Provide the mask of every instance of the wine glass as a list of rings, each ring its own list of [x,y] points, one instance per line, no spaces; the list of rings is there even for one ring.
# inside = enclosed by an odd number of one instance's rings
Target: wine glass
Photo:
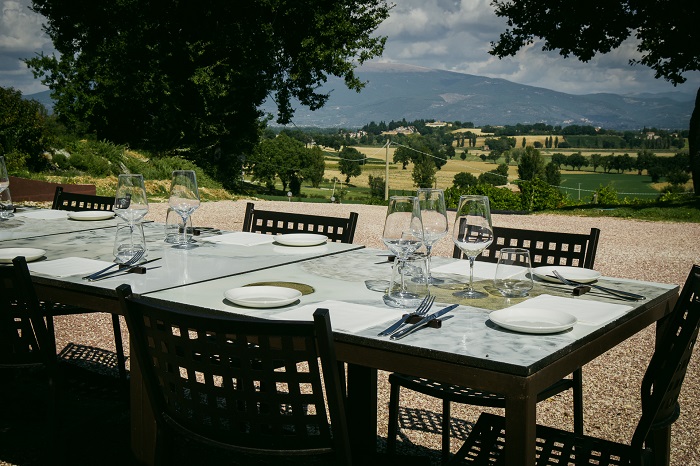
[[[422,241],[426,248],[427,264],[427,279],[429,284],[442,283],[444,280],[437,278],[431,276],[431,251],[433,246],[448,233],[448,222],[443,189],[420,188],[417,192],[420,208],[423,227],[423,232]]]
[[[401,299],[394,299],[389,304],[397,305],[402,307],[412,299],[411,292],[406,289],[404,271],[407,258],[416,251],[422,244],[423,230],[421,218],[420,205],[416,196],[391,196],[389,202],[382,238],[384,243],[396,256],[395,267],[397,267],[400,275],[401,286],[399,291],[395,292],[393,296]]]
[[[474,290],[473,285],[473,271],[475,258],[493,242],[493,231],[488,196],[466,195],[460,197],[453,232],[453,240],[455,244],[468,258],[470,262],[470,272],[469,285],[467,289],[453,294],[458,297],[472,299],[487,297],[486,293]]]
[[[134,228],[136,223],[141,221],[148,212],[149,208],[143,176],[139,174],[120,174],[118,180],[113,209],[116,215],[128,223],[129,231],[129,241],[123,243],[115,244],[116,257],[115,261],[121,263],[129,261],[137,252],[141,252],[145,247],[142,241],[134,241]]]
[[[8,173],[6,167],[4,156],[0,156],[0,193],[6,190],[9,186],[9,178]]]
[[[200,203],[195,171],[191,170],[175,170],[172,175],[172,181],[170,190],[169,205],[173,210],[179,214],[182,220],[182,225],[181,229],[182,235],[180,241],[173,245],[173,248],[182,249],[190,249],[197,247],[196,243],[189,241],[187,230],[187,221],[191,214],[199,207]]]
[[[118,183],[115,195],[114,210],[115,214],[131,225],[140,221],[149,211],[148,201],[143,176],[139,174],[119,174]]]

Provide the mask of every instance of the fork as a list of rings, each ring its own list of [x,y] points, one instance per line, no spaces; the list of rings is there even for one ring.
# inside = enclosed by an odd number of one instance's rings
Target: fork
[[[619,298],[627,300],[632,300],[637,301],[646,299],[646,297],[632,293],[620,290],[613,289],[594,284],[589,284],[585,285],[607,293]],[[560,281],[566,285],[576,287],[582,285],[581,283],[571,280],[565,278],[559,273],[555,270],[552,270],[552,272]]]
[[[112,264],[109,266],[99,271],[93,273],[89,275],[82,277],[82,279],[89,280],[95,279],[101,275],[114,267],[118,265],[130,266],[136,263],[144,256],[145,252],[144,250],[140,250],[135,253],[129,260],[121,264],[117,263]]]
[[[378,336],[384,336],[391,335],[402,327],[408,319],[414,316],[425,316],[428,312],[432,306],[435,300],[435,296],[427,295],[423,300],[415,311],[411,313],[405,315],[398,321],[383,331],[378,334]]]

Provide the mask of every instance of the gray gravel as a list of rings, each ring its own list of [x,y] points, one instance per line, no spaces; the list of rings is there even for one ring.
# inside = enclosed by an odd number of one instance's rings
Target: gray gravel
[[[700,262],[700,224],[657,223],[609,218],[593,218],[550,215],[494,215],[492,220],[496,226],[585,233],[595,226],[602,231],[594,267],[604,275],[682,285],[692,265]],[[654,326],[646,329],[584,367],[584,406],[585,431],[589,434],[628,444],[640,414],[639,396],[641,379],[653,349]],[[672,428],[672,465],[700,464],[700,391],[700,363],[696,354],[691,360],[681,396],[681,416]],[[368,247],[383,248],[381,234],[386,208],[381,206],[254,201],[264,209],[338,216],[347,216],[352,210],[360,214],[354,242]],[[440,402],[403,390],[400,404],[423,427],[415,429],[403,429],[400,441],[440,450],[439,423],[432,424],[441,410]],[[95,314],[56,318],[59,349],[69,341],[113,350],[110,318],[105,315]],[[239,231],[242,226],[246,200],[203,203],[194,216],[194,225]],[[538,422],[572,430],[571,395],[563,394],[538,404]],[[475,421],[482,409],[462,406],[453,406],[453,452],[459,447],[466,423]],[[387,374],[380,374],[379,435],[385,438],[388,397]],[[147,219],[163,222],[167,204],[152,204]],[[451,257],[453,243],[446,237],[433,250],[436,255]]]

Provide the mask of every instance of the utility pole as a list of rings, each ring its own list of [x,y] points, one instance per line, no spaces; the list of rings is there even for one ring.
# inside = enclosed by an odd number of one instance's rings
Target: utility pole
[[[389,153],[390,139],[386,141],[385,147],[386,151],[385,152],[386,163],[385,168],[385,201],[388,201],[389,197]]]

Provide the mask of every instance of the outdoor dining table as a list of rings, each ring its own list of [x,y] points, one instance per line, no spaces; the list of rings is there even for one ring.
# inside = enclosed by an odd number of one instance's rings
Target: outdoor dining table
[[[431,288],[436,298],[435,310],[448,303],[460,304],[441,328],[425,328],[397,342],[376,334],[405,311],[386,305],[384,295],[393,264],[386,259],[386,251],[367,249],[360,245],[333,243],[307,248],[285,248],[273,242],[248,246],[201,242],[198,248],[180,251],[163,242],[163,225],[154,223],[144,225],[150,258],[159,258],[144,275],[129,274],[90,283],[77,276],[51,276],[35,272],[31,273],[40,299],[65,303],[105,312],[121,313],[114,288],[128,282],[138,295],[175,306],[209,312],[227,312],[248,318],[308,319],[316,307],[330,308],[338,359],[348,363],[348,415],[354,450],[362,452],[376,451],[377,421],[377,370],[396,371],[504,394],[506,401],[507,455],[509,464],[534,465],[536,396],[538,392],[655,322],[659,323],[670,312],[678,296],[678,286],[601,277],[600,283],[645,295],[645,301],[624,302],[593,292],[574,298],[566,287],[537,282],[528,298],[506,300],[490,288],[490,279],[475,282],[490,294],[483,300],[461,300],[452,296],[455,289],[464,287],[465,275],[445,274],[445,284]],[[512,305],[541,302],[542,298],[565,300],[559,303],[583,309],[579,322],[567,331],[545,335],[524,334],[500,328],[489,319],[489,312]],[[112,261],[113,227],[50,235],[0,240],[0,247],[26,247],[46,249],[46,260],[77,257]],[[132,450],[140,461],[151,464],[155,437],[153,416],[142,386],[137,360],[131,359],[131,396]],[[302,290],[301,299],[282,308],[266,309],[240,307],[223,298],[225,290],[255,284],[274,284]],[[668,461],[670,432],[670,427],[655,433],[655,449]],[[435,257],[432,266],[456,264],[466,272],[465,261]],[[618,306],[609,315],[593,312],[599,305]],[[588,305],[596,319],[590,320],[585,311]]]
[[[207,312],[226,312],[250,318],[308,319],[317,307],[330,309],[338,358],[348,364],[348,415],[354,450],[360,452],[376,451],[377,421],[377,370],[395,371],[504,394],[506,400],[507,464],[533,465],[535,460],[536,394],[542,390],[669,313],[678,295],[678,286],[601,277],[600,283],[642,294],[647,300],[635,302],[622,301],[596,292],[574,297],[570,288],[538,281],[528,297],[506,300],[491,289],[491,279],[476,282],[490,294],[489,298],[478,300],[459,299],[453,296],[454,290],[464,287],[465,276],[444,275],[445,284],[431,287],[436,299],[435,310],[449,303],[460,304],[440,328],[424,328],[403,339],[394,341],[376,334],[404,312],[386,305],[383,297],[392,267],[379,250],[362,249],[181,287],[143,294],[147,298],[173,306]],[[553,334],[525,334],[500,328],[488,318],[491,311],[509,306],[549,302],[578,311],[579,322],[569,330]],[[237,306],[223,298],[226,290],[257,283],[277,283],[306,291],[298,301],[282,308],[260,309]],[[132,439],[135,453],[142,461],[150,458],[154,431],[146,400],[141,399],[134,405]],[[668,459],[669,433],[668,429],[656,433],[657,451]],[[434,257],[434,266],[456,264],[466,272],[466,261]],[[373,309],[374,319],[366,317]],[[136,381],[132,370],[132,389]]]

